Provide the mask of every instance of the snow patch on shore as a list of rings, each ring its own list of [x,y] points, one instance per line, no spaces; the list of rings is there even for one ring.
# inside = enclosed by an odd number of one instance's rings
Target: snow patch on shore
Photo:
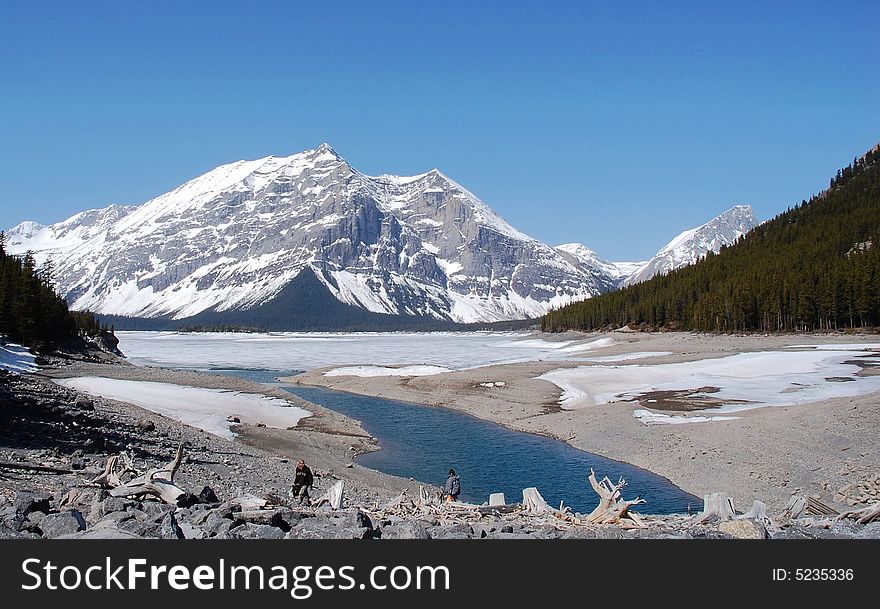
[[[582,361],[591,362],[614,362],[652,358],[672,355],[672,352],[664,351],[641,351],[615,355],[600,356],[596,356],[582,359]]]
[[[384,376],[426,376],[444,373],[451,370],[444,367],[428,365],[413,365],[411,366],[396,367],[376,366],[359,366],[343,367],[337,368],[324,372],[324,376],[332,377],[341,376],[375,377]]]
[[[102,377],[80,377],[54,381],[63,386],[72,388],[87,394],[129,403],[227,439],[233,439],[235,435],[231,430],[232,423],[226,420],[230,416],[238,416],[242,424],[262,423],[271,428],[286,429],[297,425],[300,419],[312,415],[310,411],[292,405],[286,400],[255,394],[224,390],[203,388],[156,382],[120,380]]]
[[[701,416],[691,416],[669,415],[661,413],[657,413],[642,409],[633,410],[633,416],[645,425],[680,424],[698,423],[714,421],[735,420],[741,418],[734,416],[713,416],[709,417]]]
[[[561,407],[570,409],[636,399],[643,394],[658,391],[694,391],[696,396],[717,398],[722,405],[707,412],[728,413],[769,406],[787,406],[835,398],[869,394],[880,390],[880,376],[858,376],[861,367],[852,363],[854,355],[861,351],[869,355],[871,346],[847,345],[847,350],[771,351],[738,354],[725,357],[670,364],[607,366],[603,365],[554,370],[537,378],[550,381],[562,389]],[[698,388],[713,387],[712,393],[697,393]]]
[[[35,362],[35,356],[22,346],[14,343],[0,343],[0,369],[15,373],[35,372],[38,368]]]

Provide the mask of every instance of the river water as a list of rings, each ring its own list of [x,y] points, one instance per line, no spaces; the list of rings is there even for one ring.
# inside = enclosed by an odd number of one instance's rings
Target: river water
[[[521,501],[523,488],[536,486],[549,504],[558,507],[562,501],[576,511],[588,512],[597,504],[597,498],[587,479],[591,466],[599,477],[607,476],[615,482],[621,476],[628,480],[624,495],[628,500],[640,494],[648,502],[642,509],[647,513],[675,513],[702,509],[702,501],[678,488],[667,479],[637,467],[579,450],[561,441],[517,431],[456,411],[352,394],[320,388],[286,385],[277,381],[277,377],[296,373],[267,370],[207,369],[206,371],[278,386],[310,402],[319,404],[358,420],[367,431],[378,439],[382,450],[357,457],[356,461],[361,465],[394,475],[411,478],[436,486],[442,486],[449,468],[455,469],[462,479],[462,500],[479,503],[487,501],[490,493],[502,491],[509,502]]]

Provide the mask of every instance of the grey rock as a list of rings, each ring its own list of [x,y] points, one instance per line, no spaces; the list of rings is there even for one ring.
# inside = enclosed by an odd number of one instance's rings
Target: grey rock
[[[151,520],[158,522],[165,518],[165,516],[175,511],[176,507],[155,501],[145,501],[140,504],[141,511]]]
[[[474,532],[470,526],[465,524],[451,524],[432,527],[428,532],[431,539],[465,539],[474,537]]]
[[[87,526],[85,520],[80,512],[75,509],[71,509],[55,514],[46,515],[41,521],[40,526],[44,537],[51,538],[56,538],[86,530]]]
[[[180,522],[179,525],[183,534],[185,539],[204,539],[208,537],[207,533],[205,531],[186,522]]]
[[[114,512],[119,511],[123,512],[135,506],[137,502],[133,500],[120,497],[115,497],[108,495],[101,503],[101,507],[100,509],[102,516]]]
[[[122,531],[128,532],[142,538],[159,538],[160,534],[160,525],[154,522],[150,522],[133,518],[129,518],[118,523],[117,528]]]
[[[880,539],[880,522],[874,522],[866,525],[859,531],[853,535],[857,538],[862,539]]]
[[[846,538],[849,536],[818,527],[808,527],[797,525],[771,533],[771,539],[839,539]]]
[[[416,521],[408,521],[383,527],[381,530],[381,539],[429,539],[428,527],[423,523]]]
[[[234,521],[228,518],[224,518],[221,514],[215,511],[211,511],[200,527],[209,537],[224,536],[230,531],[235,523]]]
[[[50,510],[51,495],[31,493],[32,492],[20,492],[17,493],[13,504],[16,510],[20,512],[23,516],[27,516],[32,512],[37,511],[49,514]]]
[[[212,504],[220,502],[214,490],[210,486],[205,486],[198,495],[198,502],[203,503]]]
[[[141,431],[145,432],[149,432],[154,431],[156,427],[154,422],[146,419],[142,419],[137,422],[136,427]]]
[[[167,513],[163,519],[159,527],[158,536],[161,539],[184,539],[184,535],[173,513]]]
[[[299,525],[291,529],[284,537],[288,539],[368,539],[373,537],[373,531],[369,529],[340,524],[333,522],[333,519],[321,518],[311,518],[302,521]]]
[[[75,407],[80,410],[89,411],[94,411],[94,403],[92,399],[86,396],[78,396],[74,403]]]
[[[264,524],[257,524],[247,523],[230,530],[229,537],[240,539],[284,539],[285,533],[280,528]]]
[[[115,528],[109,527],[102,527],[98,528],[93,528],[82,532],[60,536],[58,539],[139,539],[140,537],[133,533]]]

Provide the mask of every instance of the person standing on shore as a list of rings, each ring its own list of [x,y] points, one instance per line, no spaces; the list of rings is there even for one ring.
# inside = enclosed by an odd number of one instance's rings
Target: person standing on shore
[[[303,459],[300,459],[297,464],[295,477],[292,489],[292,495],[300,506],[305,500],[307,505],[310,503],[309,490],[313,485],[313,475],[310,469],[305,463]]]
[[[451,502],[457,501],[459,495],[461,491],[460,478],[456,473],[454,469],[450,469],[446,482],[444,492],[446,501]]]

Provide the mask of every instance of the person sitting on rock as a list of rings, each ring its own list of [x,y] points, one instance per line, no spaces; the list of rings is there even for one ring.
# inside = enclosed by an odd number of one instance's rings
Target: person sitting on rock
[[[297,464],[295,477],[291,493],[294,498],[296,498],[298,504],[302,505],[304,501],[308,504],[310,503],[309,490],[313,485],[313,475],[310,469],[305,463],[304,459],[300,459]]]
[[[445,485],[444,493],[446,501],[450,502],[457,501],[459,495],[461,491],[460,479],[454,469],[450,469]]]

